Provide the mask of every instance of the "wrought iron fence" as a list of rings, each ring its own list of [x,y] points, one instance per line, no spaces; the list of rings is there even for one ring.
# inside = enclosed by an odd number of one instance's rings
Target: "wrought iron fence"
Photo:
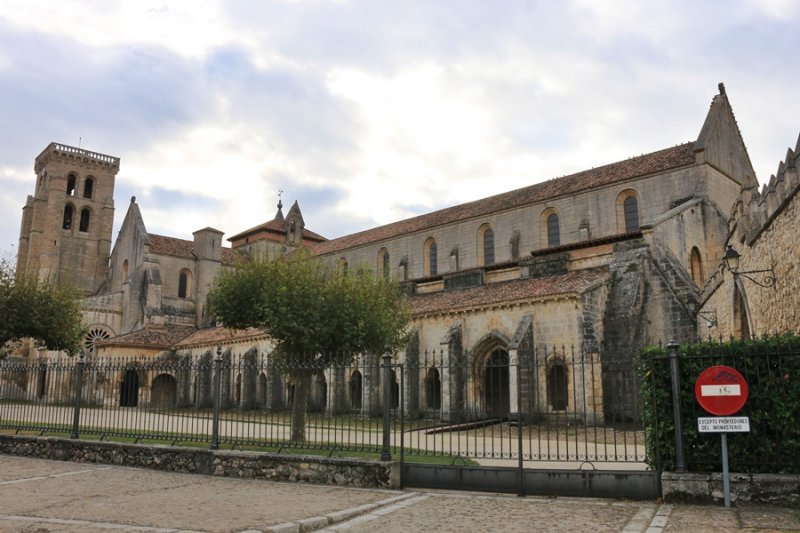
[[[566,347],[508,350],[499,347],[471,357],[451,349],[407,355],[403,362],[379,357],[359,357],[346,364],[322,364],[310,357],[304,365],[290,365],[271,354],[258,354],[254,349],[242,355],[175,356],[155,358],[106,358],[0,361],[0,429],[114,438],[247,447],[307,448],[376,453],[391,451],[405,459],[428,456],[470,459],[487,464],[503,460],[534,462],[642,462],[646,460],[638,389],[633,362],[608,359],[598,351],[588,352]]]
[[[702,471],[719,471],[721,463],[720,433],[700,433],[697,418],[715,416],[702,409],[695,396],[695,382],[704,369],[718,365],[732,367],[742,374],[749,386],[749,399],[735,416],[749,417],[750,432],[730,433],[727,439],[731,470],[739,472],[757,472],[800,473],[800,339],[794,335],[761,337],[748,341],[714,339],[683,347],[675,345],[652,350],[642,361],[642,369],[649,378],[648,390],[643,393],[646,415],[653,430],[649,435],[648,447],[657,464],[666,469]]]

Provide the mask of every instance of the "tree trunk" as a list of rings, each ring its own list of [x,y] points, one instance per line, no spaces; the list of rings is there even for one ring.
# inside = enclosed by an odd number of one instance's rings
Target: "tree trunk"
[[[306,370],[296,370],[292,372],[295,385],[291,419],[291,440],[294,442],[304,442],[306,437],[305,432],[305,421],[308,399],[308,395],[310,390],[311,372]]]

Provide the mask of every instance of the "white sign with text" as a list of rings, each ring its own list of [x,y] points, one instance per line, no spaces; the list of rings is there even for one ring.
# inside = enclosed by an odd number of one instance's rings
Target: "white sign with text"
[[[698,430],[702,433],[710,432],[719,433],[742,432],[750,432],[750,426],[749,417],[698,417]]]

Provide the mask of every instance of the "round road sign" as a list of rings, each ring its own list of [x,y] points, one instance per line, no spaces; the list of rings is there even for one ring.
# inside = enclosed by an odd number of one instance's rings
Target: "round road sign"
[[[698,402],[705,410],[714,415],[721,416],[731,415],[739,411],[747,401],[749,391],[747,383],[742,375],[733,367],[719,365],[706,368],[698,377],[695,384],[695,395]]]

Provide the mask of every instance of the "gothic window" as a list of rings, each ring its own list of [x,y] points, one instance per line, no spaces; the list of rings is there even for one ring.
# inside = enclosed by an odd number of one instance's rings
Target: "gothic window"
[[[424,255],[425,265],[424,274],[427,276],[436,276],[438,273],[438,254],[436,241],[431,237],[426,240],[424,248]]]
[[[87,207],[81,210],[79,226],[79,231],[84,232],[88,232],[89,228],[90,216],[90,211]]]
[[[355,370],[350,377],[349,388],[349,396],[351,408],[360,409],[362,405],[362,376],[359,370]]]
[[[551,213],[547,218],[547,239],[548,247],[554,247],[560,245],[560,231],[559,218],[556,213]]]
[[[191,288],[190,286],[191,280],[191,273],[188,269],[184,269],[179,272],[178,289],[178,298],[186,298]]]
[[[617,198],[617,217],[618,231],[626,233],[630,233],[639,231],[640,225],[640,220],[638,206],[638,196],[635,190],[628,189],[621,192]]]
[[[697,247],[693,247],[691,251],[690,258],[690,265],[691,275],[693,280],[698,287],[702,287],[704,278],[703,274],[702,261],[701,255]]]
[[[71,204],[65,205],[63,217],[62,226],[63,229],[67,230],[71,229],[72,225],[73,213],[73,208]]]
[[[84,187],[84,191],[83,196],[84,198],[91,199],[93,195],[93,186],[94,182],[93,178],[88,178],[85,180]]]
[[[123,263],[122,270],[122,277],[123,283],[128,277],[128,261],[126,258]]]
[[[439,371],[435,368],[430,368],[427,373],[425,381],[425,385],[427,405],[427,409],[437,410],[441,408],[441,381]]]
[[[72,196],[75,194],[76,184],[76,177],[73,175],[69,175],[68,177],[66,193],[68,196]]]
[[[381,248],[378,254],[379,269],[386,278],[390,277],[391,271],[390,258],[390,254],[386,248]]]
[[[566,410],[568,403],[568,385],[566,364],[559,360],[555,360],[550,366],[547,373],[547,390],[548,402],[553,410]]]
[[[634,232],[639,230],[638,202],[635,196],[630,196],[625,199],[623,204],[624,208],[625,231],[628,233]]]
[[[478,231],[478,264],[482,266],[488,266],[494,264],[495,260],[494,239],[494,234],[492,228],[487,224],[483,224]]]
[[[745,297],[741,288],[738,284],[734,284],[733,320],[733,334],[734,338],[746,340],[750,338],[751,334],[748,313],[748,309]]]

